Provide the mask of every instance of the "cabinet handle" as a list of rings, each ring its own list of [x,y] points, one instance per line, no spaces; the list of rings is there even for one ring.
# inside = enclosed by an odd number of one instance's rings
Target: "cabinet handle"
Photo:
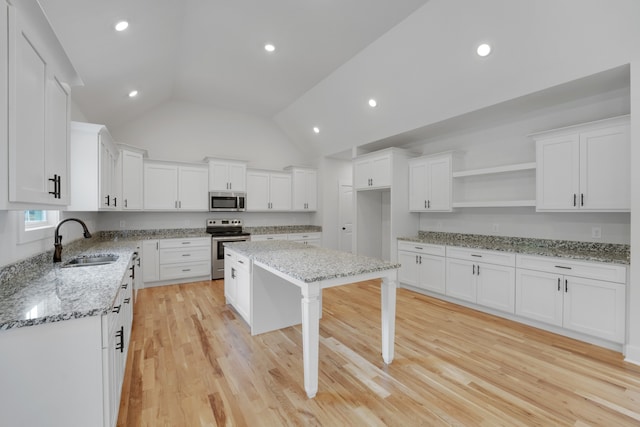
[[[231,268],[231,276],[232,280],[234,278],[236,278],[235,268]]]
[[[191,244],[191,241],[184,241],[180,243],[184,245],[187,244]]]
[[[240,260],[238,260],[239,265],[240,264],[244,264],[244,261]]]
[[[156,250],[159,250],[159,242],[156,242]]]
[[[563,266],[559,265],[555,265],[556,268],[565,269],[571,270],[573,268],[571,267]]]
[[[113,206],[116,207],[117,207],[117,197],[114,197],[113,200]]]
[[[115,313],[119,313],[121,308],[121,305],[117,305],[119,306],[115,306],[112,308],[112,312]]]
[[[418,255],[414,256],[416,257],[416,262],[415,260],[416,264],[420,263],[418,261]]]
[[[479,277],[480,273],[480,265],[478,265],[477,268],[477,274]]]
[[[127,289],[128,285],[128,283],[125,283],[121,285],[122,290],[123,289]]]
[[[473,264],[472,275],[475,275],[475,264]]]
[[[108,195],[105,197],[106,201],[106,206],[110,206],[110,195]]]
[[[129,304],[130,302],[130,298],[125,298],[123,302],[126,304]]]
[[[182,257],[187,257],[191,256],[191,254],[182,254]]]
[[[425,248],[421,247],[415,246],[413,247],[418,250],[422,250]]]
[[[568,279],[565,279],[565,293],[569,292],[568,291]]]
[[[120,326],[122,327],[117,331],[115,335],[119,340],[115,347],[116,350],[120,350],[121,354],[124,350],[124,326]]]
[[[577,201],[576,203],[576,198],[577,196],[575,192],[573,195],[573,205],[575,208]]]
[[[422,264],[422,256],[419,256],[419,264]]]
[[[187,272],[191,271],[191,269],[182,269],[183,272]]]
[[[54,196],[54,198],[60,198],[60,178],[61,177],[56,174],[54,174],[54,178],[49,178],[48,180],[53,182],[54,184],[54,191],[48,193]]]
[[[181,208],[181,201],[179,201],[178,204],[179,206],[177,207]]]
[[[141,259],[139,256],[137,259],[137,266],[140,267],[141,265]]]
[[[581,193],[581,206],[584,206],[584,195],[585,194]]]
[[[427,200],[427,208],[430,209],[430,200]]]
[[[124,207],[127,208],[128,206],[128,199],[125,199],[124,203]]]
[[[483,256],[481,255],[475,254],[471,254],[472,257],[477,257],[481,258]]]
[[[427,206],[427,202],[425,199],[424,203],[424,207],[426,210]]]
[[[561,289],[561,280],[562,279],[558,278],[558,286],[557,290],[560,291]]]

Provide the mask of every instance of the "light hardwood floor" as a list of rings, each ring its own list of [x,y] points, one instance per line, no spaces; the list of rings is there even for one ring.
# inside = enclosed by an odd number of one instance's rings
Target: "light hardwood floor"
[[[439,426],[443,425],[470,426],[562,426],[567,425],[640,426],[640,367],[623,362],[620,354],[434,299],[402,289],[398,290],[395,359],[391,365],[385,367],[380,354],[380,296],[378,283],[364,282],[323,291],[323,317],[320,324],[319,390],[315,399],[307,399],[303,386],[301,331],[299,326],[251,337],[247,325],[224,301],[222,280],[144,289],[139,291],[118,426],[263,426],[306,425],[337,426]]]

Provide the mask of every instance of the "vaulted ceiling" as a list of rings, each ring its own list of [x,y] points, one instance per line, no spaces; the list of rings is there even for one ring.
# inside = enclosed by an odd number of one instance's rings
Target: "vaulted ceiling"
[[[427,2],[426,0],[84,0],[39,0],[49,19],[84,83],[83,87],[73,88],[73,99],[89,120],[115,126],[122,124],[166,101],[181,100],[269,117],[274,116],[371,43]],[[131,24],[126,31],[116,32],[113,25],[124,19]],[[264,50],[265,43],[272,43],[277,48],[272,54]],[[140,94],[134,99],[129,98],[128,93],[135,89]]]

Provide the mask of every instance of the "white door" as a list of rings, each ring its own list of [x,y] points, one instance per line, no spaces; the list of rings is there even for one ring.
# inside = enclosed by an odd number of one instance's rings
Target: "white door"
[[[246,211],[263,211],[269,208],[269,173],[250,171],[252,172],[247,172],[247,190]]]
[[[428,166],[426,161],[412,162],[409,167],[409,211],[427,211],[427,200],[428,196],[427,187],[427,170]]]
[[[143,206],[143,154],[129,151],[122,151],[121,155],[122,173],[122,208],[132,210],[141,210]]]
[[[339,204],[338,208],[339,214],[339,250],[347,252],[352,252],[353,236],[353,187],[351,183],[341,181],[339,184]]]
[[[536,159],[537,163],[536,182],[536,204],[538,210],[571,210],[579,208],[579,178],[580,174],[579,167],[579,139],[577,134],[536,141]]]
[[[559,275],[550,273],[521,269],[517,269],[516,274],[516,314],[525,317],[558,326],[562,326],[563,320],[563,277]]]
[[[270,174],[270,197],[271,205],[270,209],[274,210],[283,211],[291,210],[292,204],[292,191],[291,174]]]
[[[476,268],[474,263],[469,261],[449,258],[446,259],[446,281],[446,295],[463,300],[464,300],[476,303],[476,295],[475,274]]]
[[[447,156],[439,159],[434,159],[429,162],[427,183],[428,181],[428,206],[430,211],[451,211],[451,192],[451,179],[451,157]]]
[[[445,294],[446,290],[446,283],[445,279],[446,271],[446,266],[445,257],[423,255],[419,255],[418,262],[418,287],[434,292]]]
[[[179,202],[178,207],[183,210],[202,211],[208,211],[208,167],[197,167],[181,166],[179,169],[179,176],[178,180],[179,186]]]
[[[420,256],[415,253],[404,251],[398,251],[398,261],[401,265],[398,271],[398,281],[403,284],[406,284],[412,286],[418,286],[418,257]]]
[[[159,281],[159,240],[144,240],[142,243],[142,256],[143,260],[142,267],[142,275],[144,283]]]
[[[178,194],[178,167],[174,165],[149,163],[145,163],[144,168],[144,209],[157,210],[173,210],[177,208]]]
[[[477,303],[492,308],[510,313],[515,313],[515,269],[511,267],[486,264],[477,264],[476,272],[477,296]]]

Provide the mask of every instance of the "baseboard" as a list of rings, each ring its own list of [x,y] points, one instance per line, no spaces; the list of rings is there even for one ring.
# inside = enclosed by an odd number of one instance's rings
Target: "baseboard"
[[[628,344],[625,347],[625,362],[631,363],[636,365],[640,365],[640,346],[636,346]]]

